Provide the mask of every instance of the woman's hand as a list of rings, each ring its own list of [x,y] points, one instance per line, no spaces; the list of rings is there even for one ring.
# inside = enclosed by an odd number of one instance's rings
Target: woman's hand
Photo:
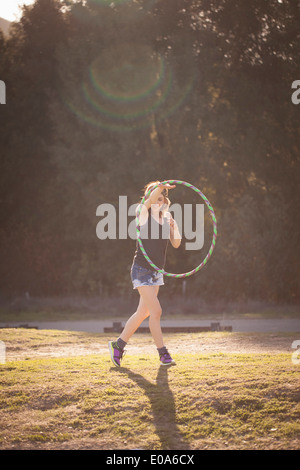
[[[161,183],[158,185],[158,187],[163,189],[165,188],[169,190],[170,189],[172,189],[176,187],[176,185],[170,185],[169,183],[165,184]]]
[[[170,213],[169,216],[168,215],[167,220],[171,228],[172,229],[174,230],[175,225],[175,221]]]
[[[170,239],[171,243],[174,248],[178,248],[180,246],[181,242],[181,237],[176,221],[175,221],[170,213],[167,213],[167,222],[169,223],[170,227]]]

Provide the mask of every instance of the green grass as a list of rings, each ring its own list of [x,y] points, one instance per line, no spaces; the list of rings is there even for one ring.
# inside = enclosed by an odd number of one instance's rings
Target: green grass
[[[127,353],[121,369],[112,365],[106,351],[100,349],[99,353],[70,357],[40,357],[36,355],[39,346],[48,340],[54,352],[67,341],[76,346],[78,339],[92,345],[96,338],[103,347],[107,342],[108,336],[58,332],[34,331],[20,330],[7,330],[8,360],[0,369],[0,449],[76,449],[80,448],[109,449],[207,449],[221,448],[244,449],[299,449],[300,437],[300,399],[299,366],[292,363],[290,353],[197,353],[188,354],[187,349],[173,354],[178,365],[168,368],[159,367],[154,346],[153,352]],[[24,360],[9,360],[10,346],[18,341],[20,351],[29,344],[32,352]],[[230,339],[234,333],[222,336]],[[141,334],[136,341],[144,341]],[[188,334],[185,339],[186,346],[189,340]],[[207,336],[202,335],[202,344]]]

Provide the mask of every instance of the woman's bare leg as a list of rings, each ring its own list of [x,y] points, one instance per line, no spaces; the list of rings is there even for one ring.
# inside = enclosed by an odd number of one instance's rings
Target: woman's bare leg
[[[143,286],[138,288],[139,293],[144,305],[147,309],[150,316],[149,321],[149,327],[153,338],[157,348],[162,348],[164,345],[163,339],[160,322],[161,315],[162,311],[160,303],[157,296],[158,294],[159,286]]]
[[[129,343],[128,342],[130,338],[138,328],[145,318],[149,317],[149,311],[145,302],[141,296],[140,295],[140,299],[138,307],[135,313],[130,317],[126,323],[122,333],[120,336],[121,339],[127,343]]]

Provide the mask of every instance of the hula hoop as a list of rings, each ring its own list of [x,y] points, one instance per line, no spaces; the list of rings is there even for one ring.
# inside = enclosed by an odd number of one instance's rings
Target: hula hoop
[[[184,278],[192,275],[197,272],[206,264],[212,253],[214,249],[216,243],[217,233],[217,223],[214,211],[212,206],[206,197],[201,191],[191,184],[183,181],[177,180],[166,180],[161,183],[159,183],[152,187],[144,196],[141,202],[136,218],[136,225],[137,239],[141,250],[145,258],[152,267],[157,271],[167,276],[175,278]],[[144,248],[140,237],[139,218],[145,200],[153,190],[159,186],[159,184],[180,184],[192,189],[197,193],[204,201],[209,210],[212,219],[213,225],[213,236],[211,245],[209,250],[204,260],[194,269],[186,273],[176,274],[167,272],[163,269],[158,268],[150,259],[146,252]]]

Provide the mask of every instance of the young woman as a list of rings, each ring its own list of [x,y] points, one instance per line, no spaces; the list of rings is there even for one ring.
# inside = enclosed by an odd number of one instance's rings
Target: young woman
[[[119,338],[115,341],[109,341],[109,348],[112,361],[116,366],[120,366],[122,358],[124,353],[124,349],[130,338],[144,320],[149,316],[149,328],[157,348],[161,365],[170,365],[175,363],[164,344],[161,328],[160,321],[162,310],[158,297],[159,286],[164,285],[163,274],[152,268],[144,256],[137,240],[136,249],[131,270],[131,277],[134,289],[138,290],[140,296],[139,303],[137,310],[128,320]],[[178,248],[181,242],[181,237],[176,223],[168,211],[170,204],[168,197],[168,191],[176,186],[174,185],[164,185],[157,181],[146,184],[144,195],[148,193],[150,189],[159,184],[157,188],[153,189],[149,196],[145,201],[140,213],[139,220],[140,234],[144,248],[149,257],[154,264],[161,269],[164,269],[166,256],[167,247],[170,240],[173,247]],[[140,208],[138,205],[137,212]]]

